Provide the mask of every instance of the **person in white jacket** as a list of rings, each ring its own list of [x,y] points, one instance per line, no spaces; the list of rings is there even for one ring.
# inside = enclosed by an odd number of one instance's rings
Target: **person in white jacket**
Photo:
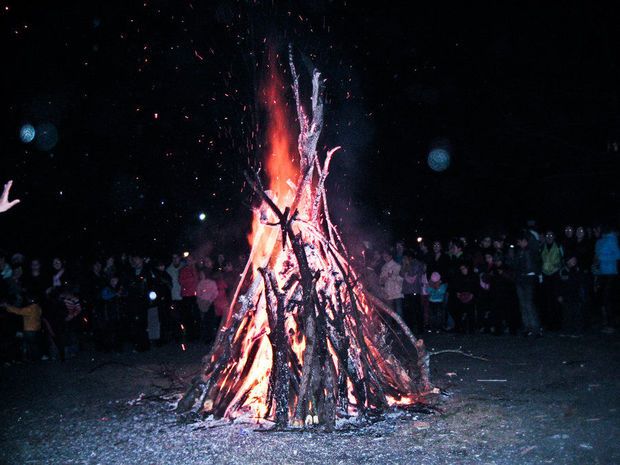
[[[379,278],[383,291],[384,297],[398,314],[402,317],[402,308],[404,295],[402,291],[403,279],[400,275],[401,265],[396,262],[393,257],[388,251],[384,251],[382,255],[384,262],[385,262],[381,269]]]

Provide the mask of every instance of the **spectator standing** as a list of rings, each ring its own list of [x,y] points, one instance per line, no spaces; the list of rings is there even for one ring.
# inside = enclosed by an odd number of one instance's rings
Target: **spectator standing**
[[[481,238],[476,249],[473,254],[472,261],[473,270],[471,271],[477,272],[484,267],[485,263],[485,254],[492,251],[492,240],[490,236],[486,235]]]
[[[565,255],[569,255],[573,256],[575,252],[575,240],[576,242],[575,233],[575,228],[571,225],[565,225],[563,232],[563,236],[559,242]]]
[[[586,229],[582,226],[578,226],[575,230],[574,252],[580,269],[585,272],[590,273],[591,271],[594,255],[594,248],[593,244],[586,234]]]
[[[197,287],[199,279],[198,270],[193,256],[189,255],[186,260],[186,266],[179,271],[179,282],[181,287],[182,305],[181,319],[190,338],[194,340],[198,338],[199,334],[201,317],[197,304],[196,298],[197,292]]]
[[[418,260],[428,264],[431,262],[432,254],[427,245],[424,239],[420,238],[421,239],[417,243],[417,249],[415,253],[415,258]]]
[[[459,271],[460,264],[465,260],[465,256],[464,252],[465,248],[465,243],[461,240],[463,239],[455,238],[450,241],[449,248],[449,264],[447,272],[447,275],[441,275],[449,282],[458,275]]]
[[[542,288],[544,303],[543,310],[541,316],[542,323],[550,330],[556,330],[560,328],[561,324],[561,311],[557,299],[558,295],[559,273],[563,263],[563,256],[564,252],[562,246],[556,242],[554,231],[549,230],[545,233],[544,244],[541,250],[542,268],[543,277]]]
[[[572,254],[568,256],[565,264],[559,272],[558,301],[562,310],[562,330],[572,334],[581,334],[585,327],[584,303],[582,295],[580,291],[584,277],[578,266],[577,258]]]
[[[491,287],[492,301],[494,302],[493,315],[494,326],[496,334],[502,334],[506,333],[515,334],[518,330],[520,326],[520,315],[515,285],[514,272],[504,265],[503,260],[495,261],[494,270],[492,274]]]
[[[442,278],[440,274],[436,272],[432,272],[427,288],[429,307],[429,311],[430,329],[437,331],[445,329],[446,321],[446,309],[448,284],[442,282]]]
[[[65,261],[58,257],[55,257],[52,261],[52,271],[51,288],[48,289],[49,292],[53,289],[58,289],[69,286],[69,276],[67,271],[65,267]]]
[[[477,306],[476,311],[478,319],[477,324],[479,325],[481,332],[497,333],[498,329],[495,325],[496,320],[495,315],[496,300],[494,279],[495,275],[494,251],[490,248],[484,255],[484,262],[480,268],[478,277],[479,283],[479,288],[477,294]]]
[[[382,296],[383,290],[381,286],[379,276],[382,264],[381,265],[382,259],[381,254],[378,250],[369,249],[365,255],[365,267],[363,273],[363,280],[368,291],[378,296]]]
[[[462,262],[459,266],[459,271],[451,284],[451,288],[450,305],[452,316],[455,322],[455,328],[457,332],[464,333],[473,333],[475,326],[475,301],[478,285],[479,287],[478,279],[470,269],[470,265],[466,262]]]
[[[216,319],[214,327],[217,329],[219,326],[222,318],[227,318],[230,307],[230,301],[228,294],[230,288],[225,276],[223,273],[218,272],[214,276],[218,290],[218,294],[214,302],[214,307]]]
[[[380,283],[383,289],[383,294],[385,298],[390,304],[393,310],[397,312],[401,316],[403,316],[402,311],[403,295],[402,291],[403,279],[400,275],[401,265],[399,265],[388,251],[384,251],[382,255],[384,263],[379,277]]]
[[[441,241],[435,240],[432,244],[432,255],[428,263],[427,272],[433,274],[431,273],[436,272],[443,276],[447,276],[450,265],[450,260],[448,256],[443,253]]]
[[[615,294],[616,290],[618,275],[618,260],[620,260],[620,251],[617,234],[607,226],[601,229],[601,236],[597,241],[595,245],[595,256],[598,266],[597,273],[601,288],[601,298],[604,329],[606,333],[613,333],[617,324],[617,311],[616,307],[617,303]]]
[[[63,332],[64,359],[75,357],[79,351],[79,340],[81,327],[80,316],[82,312],[82,306],[79,297],[71,290],[65,290],[60,295],[60,300],[64,308],[63,317]]]
[[[25,287],[27,291],[37,302],[41,303],[46,295],[46,290],[49,284],[49,278],[42,273],[41,260],[34,258],[36,259],[31,260],[29,269],[24,278]]]
[[[515,274],[515,279],[516,289],[524,334],[527,336],[534,335],[541,335],[541,328],[537,310],[534,303],[534,294],[540,271],[540,258],[537,250],[531,246],[530,240],[535,243],[535,238],[528,232],[522,232],[517,239],[518,248],[513,259],[512,263]]]
[[[3,304],[4,308],[9,312],[22,316],[23,320],[23,329],[22,350],[23,360],[33,362],[41,359],[40,346],[41,324],[41,318],[42,312],[41,308],[35,301],[32,296],[26,295],[24,299],[25,306],[20,308],[15,306]]]
[[[88,322],[92,323],[93,316],[101,302],[101,292],[106,283],[106,280],[103,273],[103,268],[102,264],[99,260],[95,260],[92,264],[90,269],[82,280],[82,283],[80,289],[80,294],[82,302],[84,315]]]
[[[395,250],[394,256],[393,258],[395,262],[401,265],[402,265],[403,260],[405,252],[405,248],[404,241],[401,240],[396,242],[394,250]]]
[[[143,257],[138,254],[132,254],[130,260],[132,271],[127,278],[127,308],[129,320],[129,333],[135,351],[145,351],[149,349],[148,318],[149,298],[150,274],[146,268]]]
[[[100,348],[105,352],[113,350],[117,352],[121,352],[125,341],[124,333],[124,329],[126,325],[125,314],[123,302],[123,289],[117,276],[111,276],[107,285],[101,290],[101,297],[102,303],[98,308],[95,320],[96,334]]]
[[[506,254],[505,245],[505,241],[503,237],[498,237],[493,240],[493,249],[494,261],[495,263],[500,262],[505,262]]]
[[[200,323],[200,336],[202,343],[209,344],[213,340],[215,329],[215,315],[213,305],[218,296],[219,291],[216,281],[210,278],[203,269],[199,273],[200,278],[197,284],[196,299],[201,318]]]
[[[418,259],[405,255],[403,259],[403,266],[402,270],[403,278],[403,282],[402,286],[404,298],[403,305],[403,309],[405,320],[411,329],[419,333],[423,332],[428,323],[428,315],[425,315],[422,297],[423,291],[428,284],[426,277],[426,264]]]
[[[173,279],[162,260],[157,260],[152,269],[152,288],[155,293],[155,302],[157,306],[157,311],[160,328],[160,339],[157,344],[161,344],[172,339],[174,332],[174,327],[175,323],[172,312],[172,299]]]
[[[171,278],[171,324],[177,325],[175,326],[179,329],[182,322],[182,301],[181,286],[179,282],[179,275],[183,265],[180,255],[176,253],[172,255],[172,260],[170,264],[166,269],[166,271]]]

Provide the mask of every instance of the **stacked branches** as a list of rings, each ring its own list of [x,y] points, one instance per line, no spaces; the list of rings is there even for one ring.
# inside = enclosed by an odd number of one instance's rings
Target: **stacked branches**
[[[381,301],[364,290],[355,271],[349,264],[347,250],[329,215],[325,184],[332,158],[340,146],[328,151],[322,163],[319,159],[316,147],[322,131],[324,110],[324,81],[316,68],[312,74],[311,112],[307,113],[301,102],[298,73],[289,47],[289,62],[300,130],[298,141],[300,174],[296,184],[290,183],[292,193],[280,204],[263,186],[258,172],[245,177],[262,200],[262,206],[255,213],[261,220],[261,232],[253,238],[252,251],[232,303],[228,318],[223,322],[211,351],[203,360],[204,368],[176,407],[181,412],[193,411],[233,419],[243,416],[274,421],[277,428],[298,427],[319,423],[329,430],[333,429],[337,418],[374,413],[395,405],[410,406],[421,402],[431,388],[428,372],[428,355],[422,341],[416,339],[399,316]]]

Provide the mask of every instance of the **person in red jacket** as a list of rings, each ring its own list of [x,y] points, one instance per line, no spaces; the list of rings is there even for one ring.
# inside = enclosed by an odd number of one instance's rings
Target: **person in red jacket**
[[[185,327],[191,340],[198,339],[200,327],[200,312],[197,303],[197,287],[199,280],[199,273],[194,259],[190,254],[186,259],[186,265],[179,271],[179,283],[181,287],[182,305],[182,322]]]

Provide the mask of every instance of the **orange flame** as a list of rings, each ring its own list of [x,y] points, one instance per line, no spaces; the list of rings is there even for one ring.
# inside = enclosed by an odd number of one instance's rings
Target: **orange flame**
[[[280,208],[284,208],[286,201],[292,197],[292,193],[287,181],[295,182],[298,175],[298,164],[295,160],[295,151],[293,141],[295,132],[289,126],[289,114],[286,97],[285,86],[279,67],[276,54],[272,50],[269,54],[268,74],[261,87],[260,93],[262,105],[267,117],[267,130],[265,162],[264,166],[268,180],[271,197]],[[256,246],[255,239],[264,240],[259,233],[263,232],[263,225],[269,212],[256,211],[254,215],[252,231],[248,237],[248,241],[252,247]],[[254,268],[259,266],[260,256],[253,260]],[[271,251],[267,244],[261,244],[259,249]]]
[[[268,180],[269,194],[279,208],[283,209],[292,201],[294,194],[290,185],[296,181],[299,174],[298,164],[296,158],[295,132],[289,125],[290,117],[287,105],[286,87],[274,52],[269,52],[268,72],[260,90],[261,102],[266,115],[266,135],[264,162],[264,170]],[[251,367],[236,397],[230,402],[231,406],[236,404],[241,394],[248,392],[241,409],[256,418],[263,418],[266,414],[268,406],[266,400],[273,355],[268,337],[269,327],[264,293],[257,306],[252,329],[246,333],[242,346],[241,357],[236,368],[238,374],[245,369],[252,346],[256,341],[259,346]],[[252,279],[261,279],[257,269],[266,266],[281,237],[279,229],[265,224],[277,221],[268,208],[255,210],[253,219],[252,230],[247,238],[252,248],[250,258],[252,266]],[[297,336],[297,328],[293,317],[288,317],[286,323],[287,334],[292,334],[292,347],[299,360],[303,360],[303,352],[305,348],[305,338]],[[281,254],[272,265],[277,277],[286,259],[285,254]],[[278,282],[279,287],[284,283]]]
[[[217,401],[224,405],[226,417],[234,418],[242,413],[260,420],[274,414],[270,404],[269,393],[274,354],[269,336],[275,315],[270,315],[277,305],[275,297],[268,291],[258,268],[267,268],[272,271],[280,293],[294,273],[296,259],[290,247],[282,248],[282,229],[269,224],[279,221],[265,204],[254,211],[252,230],[248,237],[251,248],[250,257],[234,296],[224,327],[229,327],[235,317],[238,323],[231,343],[238,348],[238,357],[228,364],[226,372],[218,381],[219,391]],[[269,54],[268,72],[259,92],[266,116],[266,134],[263,175],[268,181],[268,194],[281,211],[292,204],[295,196],[295,189],[300,180],[297,146],[294,142],[298,129],[290,126],[290,121],[295,121],[289,114],[286,89],[276,57],[273,52]],[[374,347],[373,339],[381,336],[373,333],[373,328],[358,328],[350,341],[349,352],[360,353],[360,344],[369,345],[368,353],[381,368],[381,375],[386,383],[395,387],[406,386],[408,382],[407,375],[391,360],[381,360],[381,353]],[[309,247],[306,253],[310,270],[324,271],[330,269],[327,249],[320,232],[321,226],[304,221],[295,225],[295,233],[303,234],[303,243]],[[289,368],[299,376],[306,349],[306,336],[300,329],[301,318],[295,306],[287,309],[284,325],[292,353],[288,362]],[[335,283],[341,279],[336,272],[322,274],[316,283],[328,300],[346,302],[350,299],[346,290]],[[359,311],[371,324],[374,320],[371,305],[361,292],[355,301]],[[347,377],[348,413],[353,415],[358,409],[371,406],[358,405],[352,382]],[[408,405],[414,401],[414,397],[397,394],[404,389],[397,389],[385,398],[389,405]],[[331,341],[326,344],[335,370],[340,375],[339,356]],[[302,196],[306,201],[297,199],[296,207],[301,211],[312,209],[311,198]],[[348,314],[342,318],[351,335],[357,324]],[[341,263],[348,262],[341,252],[331,247],[329,252]],[[286,302],[292,302],[295,289],[294,285],[287,290]],[[334,319],[334,307],[327,305],[325,311],[328,318]],[[364,377],[361,362],[355,368],[358,380]],[[250,302],[239,296],[242,289],[248,290],[247,294],[252,296]],[[353,282],[358,282],[354,270],[348,269]],[[245,305],[244,311],[235,312]]]

